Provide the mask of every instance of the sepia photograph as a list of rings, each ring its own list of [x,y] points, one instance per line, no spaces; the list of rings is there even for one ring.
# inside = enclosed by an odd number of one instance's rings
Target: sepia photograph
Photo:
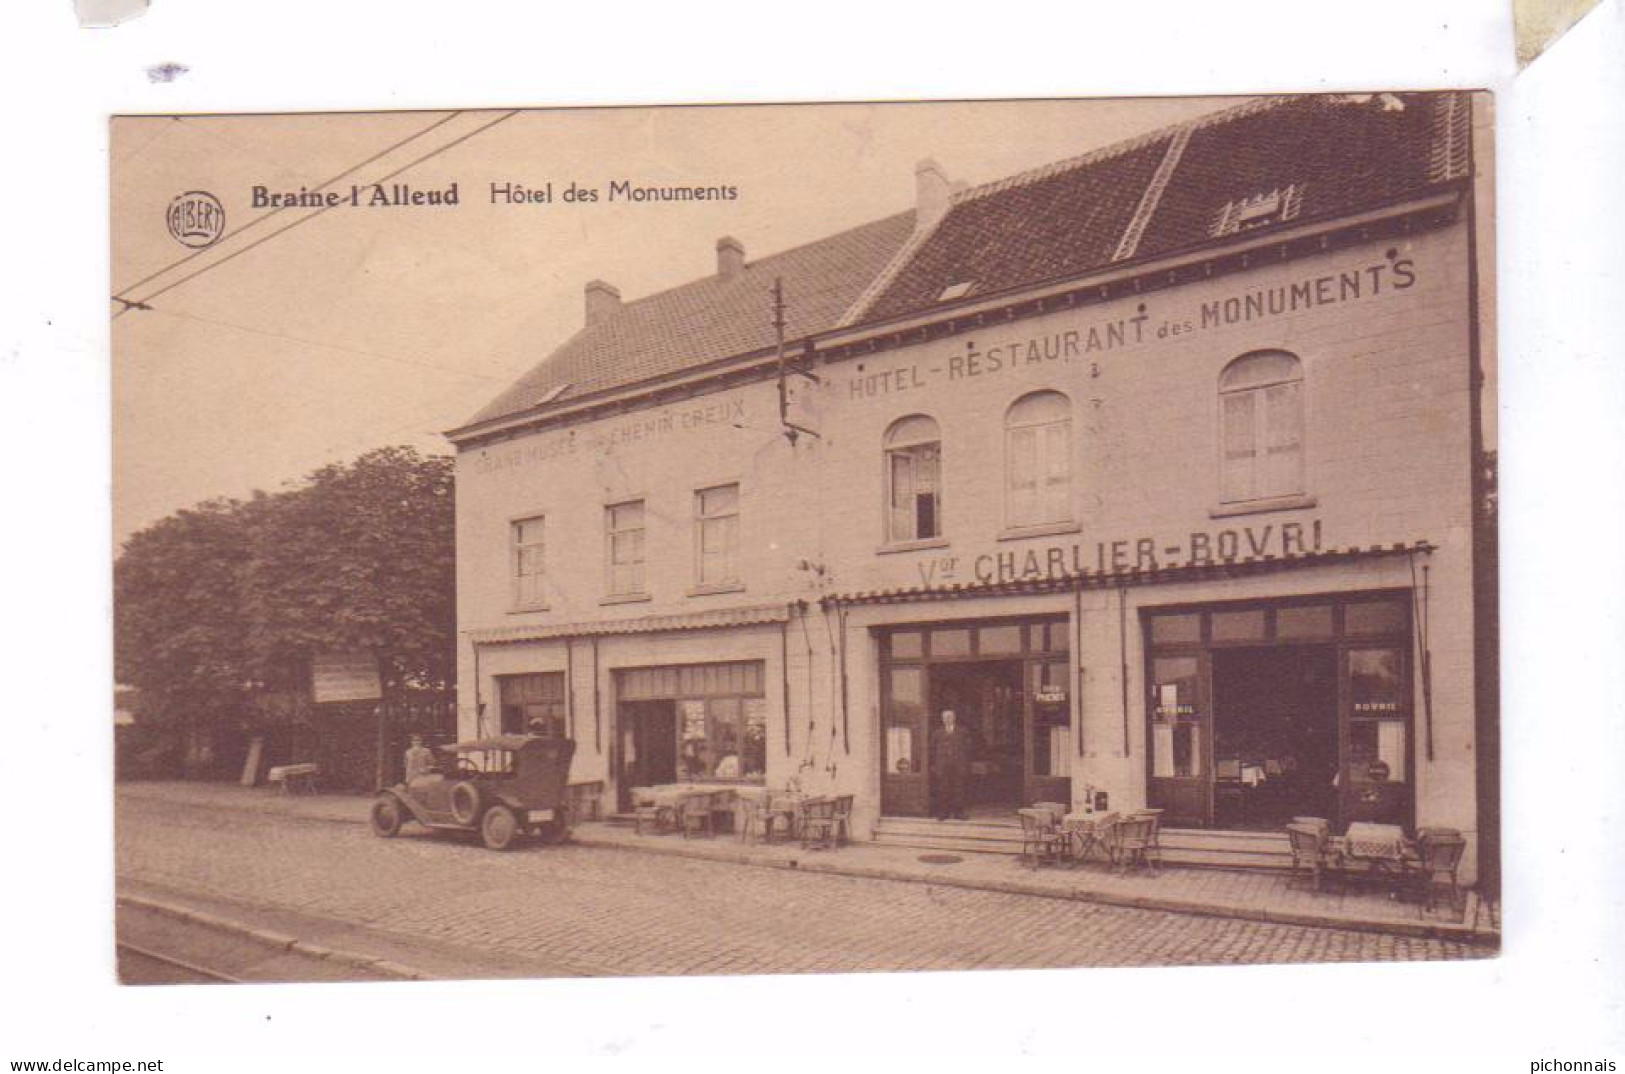
[[[804,104],[115,115],[109,120],[114,874],[118,976],[124,985],[813,974],[1479,960],[1501,952],[1502,851],[1494,98],[1487,91],[1379,89],[1338,93]]]

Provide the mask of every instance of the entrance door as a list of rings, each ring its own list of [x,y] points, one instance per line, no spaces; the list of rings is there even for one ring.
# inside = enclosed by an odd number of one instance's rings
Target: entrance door
[[[1024,745],[1025,710],[1021,661],[978,661],[968,663],[935,665],[930,670],[931,718],[928,739],[940,730],[940,713],[952,708],[960,726],[969,732],[972,758],[970,776],[966,786],[966,805],[994,811],[1003,816],[1024,803],[1025,756]]]
[[[1226,829],[1278,830],[1296,816],[1337,817],[1338,732],[1335,647],[1323,645],[1220,649],[1211,654],[1214,761],[1214,825]]]
[[[1152,657],[1150,664],[1148,711],[1151,715],[1149,798],[1151,806],[1165,810],[1164,822],[1177,825],[1210,826],[1212,814],[1210,744],[1212,739],[1210,713],[1206,688],[1206,654],[1199,653]]]
[[[669,700],[646,700],[642,701],[624,701],[620,704],[621,766],[622,775],[618,787],[619,808],[624,813],[632,808],[630,793],[633,787],[677,782],[677,749],[676,702]]]
[[[927,744],[926,669],[919,665],[895,665],[885,669],[883,675],[883,707],[885,732],[882,748],[882,804],[886,814],[898,816],[923,816],[927,814],[930,781]]]

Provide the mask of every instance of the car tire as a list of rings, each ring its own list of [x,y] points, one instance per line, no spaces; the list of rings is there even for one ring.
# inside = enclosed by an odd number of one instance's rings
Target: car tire
[[[517,840],[519,833],[519,824],[518,819],[512,810],[505,806],[498,804],[490,807],[482,817],[480,827],[482,839],[486,848],[500,851],[509,849]]]
[[[482,815],[483,797],[478,786],[471,781],[462,781],[452,787],[449,796],[450,809],[454,818],[460,825],[472,827],[481,822]]]
[[[383,838],[390,838],[399,834],[403,821],[401,805],[392,795],[382,795],[375,800],[370,811],[371,826],[376,835]]]

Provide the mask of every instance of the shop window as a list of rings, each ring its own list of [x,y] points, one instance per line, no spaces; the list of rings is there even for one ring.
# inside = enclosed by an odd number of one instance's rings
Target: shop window
[[[922,754],[920,738],[925,714],[925,673],[920,667],[893,667],[888,671],[889,692],[885,748],[886,772],[905,776],[922,772]]]
[[[1263,351],[1238,358],[1226,367],[1219,379],[1221,458],[1221,499],[1227,504],[1303,494],[1304,484],[1302,365],[1296,357],[1283,351]]]
[[[766,763],[766,706],[763,698],[720,697],[705,699],[685,699],[677,701],[680,736],[680,775],[686,779],[735,779],[758,780],[764,778]]]
[[[931,654],[933,658],[942,657],[959,657],[971,655],[971,630],[964,628],[951,628],[932,631],[931,642]]]
[[[1011,529],[1072,521],[1070,400],[1058,391],[1039,391],[1024,396],[1011,406],[1006,416],[1007,522]]]
[[[901,542],[936,538],[942,536],[941,457],[940,433],[936,421],[924,415],[915,415],[898,420],[888,429],[884,440],[887,481],[887,509],[886,537],[888,542]]]
[[[1280,639],[1322,638],[1329,637],[1333,631],[1332,607],[1328,605],[1306,605],[1302,606],[1283,606],[1276,611],[1276,633]]]
[[[1405,603],[1401,600],[1351,602],[1344,606],[1344,630],[1346,634],[1357,635],[1389,634],[1400,633],[1405,630],[1407,621]]]
[[[511,560],[513,573],[515,606],[523,608],[539,608],[545,605],[544,536],[544,517],[537,516],[511,522]]]
[[[907,659],[923,657],[923,633],[919,631],[900,631],[890,634],[890,651],[893,658]]]
[[[1349,747],[1349,772],[1356,782],[1384,783],[1405,781],[1408,708],[1403,690],[1403,653],[1395,648],[1352,649],[1348,654],[1350,701]]]
[[[646,592],[645,559],[645,510],[643,501],[639,500],[606,507],[606,535],[608,570],[608,591],[611,596],[639,595]]]
[[[1003,625],[980,628],[978,632],[978,652],[980,656],[1007,655],[1019,655],[1022,651],[1021,627],[1017,625]]]
[[[1189,613],[1158,615],[1152,617],[1151,622],[1152,641],[1158,644],[1199,643],[1202,639],[1201,614]]]
[[[502,732],[513,734],[532,733],[564,738],[566,732],[565,676],[562,671],[497,677]]]
[[[1040,776],[1067,777],[1071,776],[1072,736],[1070,709],[1068,701],[1068,663],[1049,661],[1031,665],[1034,712],[1033,729],[1033,774]]]
[[[736,483],[700,490],[695,493],[697,580],[701,588],[736,585],[739,581],[739,487]]]
[[[1265,636],[1265,614],[1261,608],[1241,611],[1217,612],[1212,613],[1212,641],[1240,641],[1263,640]]]

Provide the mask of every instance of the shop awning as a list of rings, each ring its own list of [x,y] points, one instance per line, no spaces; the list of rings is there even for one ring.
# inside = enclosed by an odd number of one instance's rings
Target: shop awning
[[[882,604],[1072,591],[1076,589],[1108,589],[1132,586],[1174,584],[1240,577],[1384,557],[1431,553],[1437,547],[1427,540],[1317,551],[1298,554],[1237,557],[1213,562],[1143,570],[1134,569],[1064,572],[1044,576],[983,583],[978,582],[856,591],[825,596],[825,604]]]
[[[471,631],[471,639],[477,646],[597,636],[719,629],[788,621],[789,614],[787,604],[775,604],[670,615],[637,617],[624,619],[558,624],[542,624]]]

